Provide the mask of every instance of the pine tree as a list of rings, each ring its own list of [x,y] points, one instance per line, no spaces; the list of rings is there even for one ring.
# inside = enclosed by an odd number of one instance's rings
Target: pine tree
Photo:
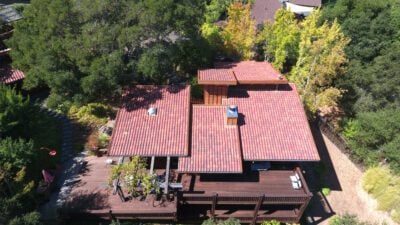
[[[303,101],[310,112],[314,113],[322,106],[328,107],[337,106],[338,100],[341,98],[343,90],[333,87],[333,82],[336,77],[343,74],[347,60],[344,50],[345,46],[349,43],[349,39],[342,32],[340,26],[336,20],[330,25],[326,22],[322,25],[318,27],[318,23],[320,16],[320,11],[316,10],[302,22],[301,26],[299,50],[299,54],[297,62],[291,72],[290,78],[298,87]]]

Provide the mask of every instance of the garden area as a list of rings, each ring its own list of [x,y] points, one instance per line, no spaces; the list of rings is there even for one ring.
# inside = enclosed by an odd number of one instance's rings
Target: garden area
[[[58,167],[62,140],[62,128],[60,123],[48,115],[42,112],[38,106],[31,103],[28,98],[23,96],[15,90],[9,87],[0,86],[0,120],[0,185],[1,189],[0,196],[1,207],[0,214],[0,224],[39,224],[39,215],[35,211],[38,206],[41,202],[46,201],[46,193],[50,191],[53,175],[56,176]],[[45,192],[41,192],[37,186],[44,185],[49,188]],[[49,180],[43,175],[43,171],[47,171],[51,175],[47,177]]]

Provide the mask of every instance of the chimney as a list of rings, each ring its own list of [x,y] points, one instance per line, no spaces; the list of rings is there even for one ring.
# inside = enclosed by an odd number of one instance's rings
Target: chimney
[[[226,107],[226,125],[237,125],[238,123],[238,107],[235,105],[230,105]]]

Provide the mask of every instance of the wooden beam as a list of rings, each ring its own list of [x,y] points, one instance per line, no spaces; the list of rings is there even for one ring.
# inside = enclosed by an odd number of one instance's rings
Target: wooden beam
[[[296,220],[296,224],[299,221],[303,214],[310,201],[312,197],[310,196],[305,202],[301,204],[299,211],[298,209]]]
[[[154,172],[154,168],[155,156],[152,156],[151,158],[150,171],[151,176]]]
[[[168,194],[169,177],[170,169],[170,156],[167,156],[166,172],[165,181],[165,186],[164,193],[167,194]]]
[[[211,213],[211,217],[214,218],[215,216],[215,212],[217,201],[218,195],[216,192],[213,197],[212,204]]]
[[[258,212],[264,200],[264,195],[263,195],[259,197],[257,203],[255,207],[253,218],[251,224],[251,225],[255,225],[257,220]]]

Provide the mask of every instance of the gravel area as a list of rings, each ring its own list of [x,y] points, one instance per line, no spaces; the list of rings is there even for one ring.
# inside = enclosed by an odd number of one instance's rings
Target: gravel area
[[[387,213],[377,210],[377,202],[362,189],[361,182],[363,173],[347,156],[324,135],[320,135],[320,140],[317,140],[319,147],[322,160],[326,166],[327,172],[323,183],[331,188],[331,193],[326,197],[322,196],[318,191],[314,192],[315,196],[306,213],[306,221],[310,224],[329,224],[329,220],[333,215],[337,214],[341,215],[347,213],[356,215],[360,221],[364,221],[377,224],[383,224],[392,225],[396,224]]]

